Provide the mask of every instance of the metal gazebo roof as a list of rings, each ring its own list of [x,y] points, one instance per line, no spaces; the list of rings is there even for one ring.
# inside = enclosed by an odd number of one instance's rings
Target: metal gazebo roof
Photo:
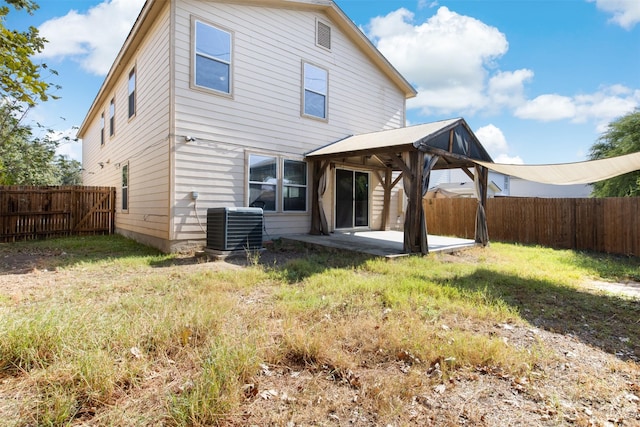
[[[428,253],[426,229],[422,204],[422,199],[427,190],[429,174],[432,169],[443,169],[460,168],[472,178],[477,177],[480,195],[477,222],[476,241],[483,244],[488,244],[484,206],[486,202],[487,181],[488,175],[486,167],[476,163],[477,161],[491,163],[492,159],[462,117],[430,123],[350,136],[308,153],[305,158],[313,162],[312,205],[312,215],[311,234],[329,234],[329,229],[322,204],[322,195],[326,187],[325,173],[330,163],[335,162],[374,169],[384,190],[384,200],[382,216],[382,229],[388,228],[389,209],[391,190],[402,180],[408,202],[405,218],[405,228],[404,249],[409,253],[419,252]],[[392,177],[392,171],[401,171],[400,176]],[[475,169],[475,174],[469,171],[469,167]]]

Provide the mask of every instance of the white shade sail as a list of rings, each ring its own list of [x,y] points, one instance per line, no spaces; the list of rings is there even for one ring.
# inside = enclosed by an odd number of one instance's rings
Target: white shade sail
[[[391,153],[416,150],[443,156],[448,154],[455,156],[434,169],[461,167],[460,159],[475,163],[499,173],[541,183],[560,185],[589,184],[640,170],[640,152],[610,158],[572,163],[533,165],[517,165],[493,163],[487,152],[462,118],[457,118],[407,127],[350,136],[309,153],[306,158],[334,158],[340,156],[373,154],[386,150]]]
[[[538,165],[520,165],[500,164],[475,160],[475,162],[493,171],[531,181],[542,183],[560,185],[587,184],[600,181],[635,171],[640,170],[640,152],[610,158],[573,163]]]

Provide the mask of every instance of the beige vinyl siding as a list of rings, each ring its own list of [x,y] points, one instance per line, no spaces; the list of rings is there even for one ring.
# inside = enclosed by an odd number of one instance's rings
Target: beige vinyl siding
[[[176,78],[175,114],[176,127],[174,223],[175,239],[205,238],[195,216],[195,205],[190,196],[191,191],[199,191],[198,213],[202,221],[208,207],[245,206],[247,179],[245,160],[247,153],[257,153],[301,160],[306,152],[353,134],[404,126],[404,95],[324,14],[309,10],[288,9],[185,0],[176,4],[175,74]],[[217,95],[190,87],[192,17],[233,32],[232,97]],[[328,70],[328,122],[301,117],[302,62],[308,62]],[[296,232],[309,232],[310,213],[285,213],[265,214],[267,232],[274,236]],[[315,45],[315,29],[317,17],[332,25],[332,47],[330,51]],[[185,135],[196,137],[196,141],[185,143]],[[308,197],[312,193],[309,178]]]
[[[374,230],[380,230],[382,226],[382,214],[384,202],[384,190],[377,175],[372,170],[370,173],[370,228]]]
[[[169,17],[169,7],[166,6],[144,38],[136,53],[115,80],[112,91],[106,95],[100,111],[104,111],[107,120],[110,99],[115,99],[115,135],[110,137],[108,133],[108,119],[105,124],[106,131],[104,146],[100,147],[100,114],[95,115],[83,139],[83,157],[85,166],[84,183],[88,185],[106,185],[116,187],[116,228],[118,232],[133,236],[147,236],[143,241],[159,246],[157,241],[169,239],[170,222],[169,187],[170,170],[169,155],[170,95],[169,48],[170,44]],[[128,86],[129,72],[136,67],[136,115],[128,118]],[[129,196],[128,211],[122,212],[122,167],[125,163],[129,165]],[[104,168],[100,168],[98,162],[104,162]]]
[[[100,153],[102,152],[101,139],[100,114],[103,110],[96,115],[95,119],[91,122],[85,135],[84,136],[82,146],[83,170],[83,184],[91,186],[102,185],[107,185],[101,183],[95,175],[100,169],[100,166],[98,165]],[[105,134],[105,144],[107,138]]]

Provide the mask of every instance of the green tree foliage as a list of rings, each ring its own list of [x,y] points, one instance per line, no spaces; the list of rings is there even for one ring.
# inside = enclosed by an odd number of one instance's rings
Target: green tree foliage
[[[636,152],[640,152],[640,109],[637,110],[622,117],[610,123],[606,131],[591,148],[590,157],[592,160],[613,157],[632,153]],[[640,196],[640,170],[595,183],[592,195],[596,197],[617,197]]]
[[[6,28],[5,22],[11,6],[17,11],[24,10],[31,15],[39,6],[32,0],[4,0],[4,5],[0,5],[0,185],[61,185],[81,183],[81,167],[79,162],[54,154],[59,143],[47,136],[43,138],[34,137],[31,127],[20,124],[30,109],[38,103],[58,98],[49,92],[60,87],[46,81],[46,77],[58,74],[43,64],[33,63],[32,57],[43,50],[46,42],[44,38],[39,36],[38,29],[32,26],[26,31],[17,31]]]
[[[57,143],[47,138],[42,140],[33,137],[31,128],[18,123],[19,119],[14,115],[11,107],[5,105],[0,107],[0,119],[7,125],[0,128],[0,178],[0,185],[57,185],[57,169],[54,162]]]
[[[81,163],[64,156],[56,156],[55,152],[59,142],[48,137],[40,138],[34,138],[30,127],[18,124],[19,119],[13,114],[10,106],[4,105],[0,107],[0,120],[9,125],[0,129],[0,180],[0,185],[78,185],[82,183],[81,174]]]
[[[58,156],[56,159],[56,163],[58,170],[59,185],[82,185],[82,166],[80,162],[76,160],[71,159],[65,156]]]
[[[4,0],[5,5],[0,6],[0,96],[4,101],[9,100],[32,107],[39,101],[47,101],[51,96],[48,92],[52,87],[42,75],[43,70],[48,70],[46,64],[37,64],[32,61],[32,56],[42,51],[46,42],[44,38],[39,35],[37,28],[32,26],[26,31],[17,31],[6,28],[5,21],[10,10],[7,5],[11,5],[17,10],[25,10],[31,14],[39,7],[33,0]],[[55,74],[54,70],[49,70],[50,74]]]

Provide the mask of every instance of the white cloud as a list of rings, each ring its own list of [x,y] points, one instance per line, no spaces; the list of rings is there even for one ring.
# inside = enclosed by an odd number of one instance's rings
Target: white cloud
[[[587,0],[596,3],[597,8],[613,15],[609,20],[625,29],[629,30],[640,22],[640,2],[637,0]]]
[[[635,90],[619,85],[604,87],[595,93],[578,95],[570,97],[553,94],[541,95],[532,100],[527,101],[516,109],[514,113],[516,117],[542,121],[551,121],[568,119],[575,123],[594,122],[599,132],[605,129],[608,123],[621,116],[631,112],[640,106],[640,90]]]
[[[549,121],[574,118],[576,114],[576,107],[572,98],[555,94],[545,94],[537,97],[532,100],[527,101],[521,106],[517,108],[514,113],[516,117],[527,119],[532,119],[542,121]]]
[[[621,116],[631,112],[636,108],[640,106],[640,90],[632,90],[620,85],[605,87],[593,94],[576,96],[574,100],[577,112],[574,122],[585,122],[591,120],[596,122],[599,131],[605,130],[609,122]]]
[[[524,164],[523,160],[518,156],[511,156],[508,154],[509,148],[507,141],[503,133],[499,128],[492,124],[479,128],[474,132],[478,139],[486,150],[487,150],[496,163],[515,164]]]
[[[107,0],[90,9],[84,14],[71,10],[67,15],[44,22],[39,28],[40,35],[49,40],[39,57],[62,59],[70,58],[80,63],[81,67],[91,73],[98,75],[105,75],[108,71],[117,54],[133,25],[142,7],[144,0]]]
[[[474,114],[478,112],[489,114],[508,108],[517,118],[540,121],[569,120],[573,122],[591,122],[600,132],[612,120],[640,106],[640,91],[617,85],[602,88],[591,94],[572,95],[543,93],[532,99],[527,98],[526,86],[533,81],[534,71],[527,68],[515,70],[500,70],[496,63],[507,51],[509,46],[505,35],[498,30],[474,18],[458,14],[440,6],[434,15],[423,22],[414,22],[415,16],[411,11],[403,8],[372,19],[365,30],[379,49],[418,90],[418,96],[407,101],[407,108],[421,111],[425,115],[457,116]],[[629,2],[597,0],[599,5],[616,6],[628,16],[634,16],[633,11],[640,7],[640,0],[633,0]]]
[[[522,158],[518,156],[510,156],[506,154],[501,154],[492,159],[496,162],[494,163],[507,164],[524,164],[524,162]]]
[[[433,110],[444,112],[456,110],[476,111],[486,106],[487,98],[485,91],[487,78],[491,70],[495,68],[495,61],[507,52],[508,44],[505,35],[494,27],[489,26],[474,18],[457,14],[444,7],[440,7],[435,14],[425,22],[417,25],[413,23],[414,14],[406,9],[399,9],[384,16],[373,18],[367,27],[368,33],[378,48],[417,88],[420,95],[411,101],[410,108],[421,108],[426,112]]]
[[[524,84],[532,80],[534,75],[533,71],[526,69],[522,69],[511,72],[509,71],[499,72],[489,79],[488,86],[488,95],[491,100],[492,107],[500,107],[504,106],[511,107],[515,107],[520,105],[525,102]]]
[[[455,87],[449,87],[445,86],[439,87],[436,85],[429,88],[418,88],[419,91],[417,97],[407,100],[407,109],[421,109],[424,114],[428,114],[436,111],[440,114],[449,115],[453,113],[457,115],[462,111],[474,111],[485,105],[485,99],[481,91],[471,91],[463,86]]]
[[[418,9],[433,8],[439,6],[439,2],[436,0],[419,0],[418,3]]]
[[[488,125],[480,128],[474,132],[481,143],[492,156],[508,151],[508,147],[506,139],[502,131],[493,124]]]

